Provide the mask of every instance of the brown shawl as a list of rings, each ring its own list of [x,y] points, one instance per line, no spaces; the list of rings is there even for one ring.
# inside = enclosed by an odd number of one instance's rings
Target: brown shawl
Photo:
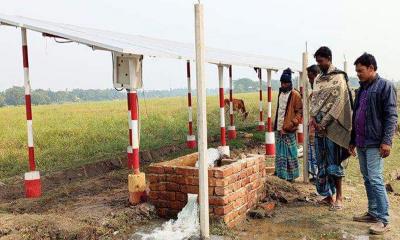
[[[310,113],[312,117],[316,117],[319,112],[322,112],[324,116],[320,124],[321,126],[326,128],[326,134],[328,138],[337,144],[345,148],[349,146],[352,124],[352,109],[348,85],[344,73],[339,71],[338,71],[332,64],[327,73],[320,73],[315,80],[314,90],[311,101],[311,109]]]

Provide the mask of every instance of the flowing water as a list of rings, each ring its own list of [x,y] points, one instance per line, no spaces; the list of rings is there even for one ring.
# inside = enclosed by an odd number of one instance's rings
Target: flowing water
[[[197,194],[188,194],[188,202],[181,212],[178,213],[178,218],[175,220],[172,219],[167,222],[165,222],[162,226],[155,229],[149,233],[141,232],[135,233],[132,239],[151,240],[164,240],[168,239],[179,240],[183,240],[188,239],[194,236],[199,236],[200,231],[199,218],[199,210],[197,200]]]

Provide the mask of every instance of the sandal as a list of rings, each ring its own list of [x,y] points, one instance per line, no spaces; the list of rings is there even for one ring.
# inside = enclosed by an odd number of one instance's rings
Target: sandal
[[[332,211],[339,211],[343,210],[344,206],[343,208],[343,205],[338,205],[334,204],[330,206],[329,210]]]

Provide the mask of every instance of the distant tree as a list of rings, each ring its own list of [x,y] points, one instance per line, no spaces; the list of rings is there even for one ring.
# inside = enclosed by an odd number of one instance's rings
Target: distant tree
[[[15,86],[14,87],[7,89],[4,93],[5,100],[6,105],[20,105],[25,104],[25,100],[24,95],[25,95],[25,91],[23,87],[19,87]]]
[[[0,107],[2,107],[6,105],[5,98],[4,94],[2,93],[0,93]]]

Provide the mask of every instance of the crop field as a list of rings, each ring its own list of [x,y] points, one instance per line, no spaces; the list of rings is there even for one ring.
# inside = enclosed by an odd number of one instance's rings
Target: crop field
[[[106,102],[74,103],[69,104],[33,106],[33,119],[35,154],[38,169],[45,172],[80,166],[86,163],[124,156],[128,145],[128,126],[127,105],[126,101],[108,101]],[[156,149],[167,145],[180,144],[186,142],[188,116],[187,109],[187,97],[182,97],[140,100],[140,148],[144,150],[149,149]],[[5,107],[0,109],[0,179],[24,173],[27,168],[27,139],[25,113],[25,106]],[[256,126],[258,119],[258,94],[254,93],[236,94],[234,98],[240,98],[244,100],[249,114],[248,119],[244,121],[241,115],[236,115],[235,124],[238,130],[252,126]],[[207,98],[208,117],[208,136],[215,136],[219,134],[219,109],[217,96],[211,96]],[[193,101],[194,126],[196,126],[196,97]],[[264,116],[266,116],[266,96],[264,96]],[[230,122],[226,113],[226,126]]]

